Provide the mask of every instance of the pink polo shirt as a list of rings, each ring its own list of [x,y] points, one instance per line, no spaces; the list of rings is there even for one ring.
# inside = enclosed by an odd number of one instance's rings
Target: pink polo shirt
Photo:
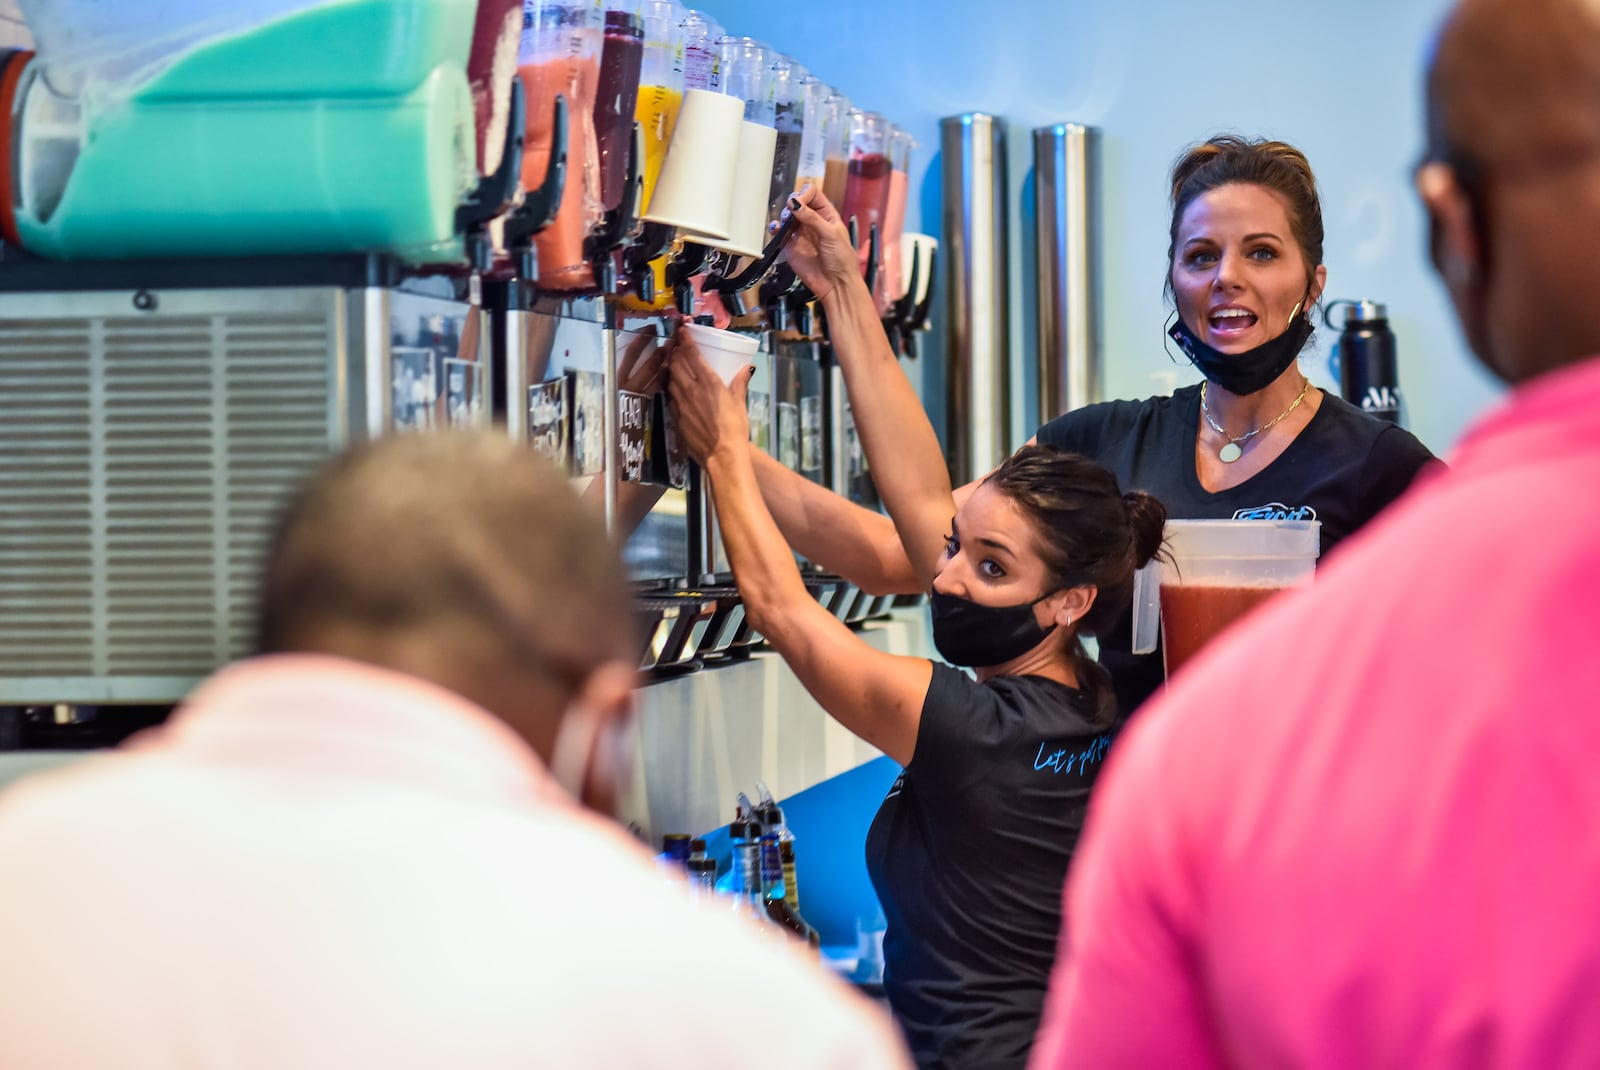
[[[1600,1066],[1600,450],[1600,358],[1529,384],[1471,432],[1444,475],[1427,480],[1331,559],[1311,589],[1277,601],[1185,671],[1113,749],[1068,886],[1066,934],[1032,1068],[1282,1067],[1589,1068]]]
[[[529,748],[487,712],[419,680],[334,658],[278,657],[237,664],[205,683],[163,731],[131,747],[25,780],[0,795],[0,1068],[41,1068],[338,1068],[682,1067],[899,1068],[905,1065],[885,1020],[776,936],[688,896],[626,834],[580,810],[549,778]]]

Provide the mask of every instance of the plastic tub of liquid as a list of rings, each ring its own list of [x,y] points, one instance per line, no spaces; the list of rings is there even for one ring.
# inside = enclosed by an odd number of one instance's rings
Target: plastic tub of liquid
[[[1177,672],[1218,635],[1269,598],[1285,589],[1311,583],[1319,553],[1319,521],[1219,520],[1176,520],[1167,522],[1165,547],[1170,559],[1161,561],[1161,631],[1168,677]]]
[[[53,2],[23,5],[51,9],[38,28],[40,52],[24,78],[10,143],[18,186],[11,223],[24,247],[43,255],[66,259],[392,251],[421,260],[453,259],[460,251],[454,212],[478,178],[472,102],[466,76],[476,0],[327,0],[310,4],[183,0],[153,15],[147,7]],[[80,19],[105,10],[119,11],[92,35],[62,18],[74,10]]]

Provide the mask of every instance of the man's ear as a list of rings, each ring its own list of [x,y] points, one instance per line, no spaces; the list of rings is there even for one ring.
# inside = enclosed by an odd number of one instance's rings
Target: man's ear
[[[574,700],[568,716],[580,710],[596,719],[594,737],[585,762],[579,798],[584,805],[601,814],[615,815],[618,799],[633,771],[632,735],[630,730],[635,708],[636,667],[621,661],[611,661],[603,664],[591,674]]]
[[[1484,255],[1471,199],[1461,185],[1455,171],[1447,164],[1438,161],[1425,164],[1417,171],[1415,181],[1417,192],[1431,218],[1433,227],[1431,252],[1435,266],[1447,284],[1458,287],[1470,285],[1481,278]]]

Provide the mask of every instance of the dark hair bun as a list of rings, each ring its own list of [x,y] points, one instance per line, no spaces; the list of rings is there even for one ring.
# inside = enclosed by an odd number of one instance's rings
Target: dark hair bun
[[[1135,560],[1136,567],[1142,567],[1155,557],[1160,550],[1163,542],[1167,510],[1158,498],[1141,491],[1134,491],[1122,495],[1133,533]]]

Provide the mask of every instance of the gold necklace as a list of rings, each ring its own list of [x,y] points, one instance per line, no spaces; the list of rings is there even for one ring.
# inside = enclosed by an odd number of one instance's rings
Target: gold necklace
[[[1216,433],[1227,439],[1227,443],[1218,450],[1218,458],[1222,463],[1229,464],[1236,462],[1243,454],[1242,444],[1274,426],[1288,416],[1300,405],[1310,388],[1310,380],[1306,378],[1298,395],[1286,410],[1265,424],[1237,437],[1232,436],[1212,418],[1207,401],[1207,382],[1203,381],[1201,397],[1203,417],[1210,428]]]

